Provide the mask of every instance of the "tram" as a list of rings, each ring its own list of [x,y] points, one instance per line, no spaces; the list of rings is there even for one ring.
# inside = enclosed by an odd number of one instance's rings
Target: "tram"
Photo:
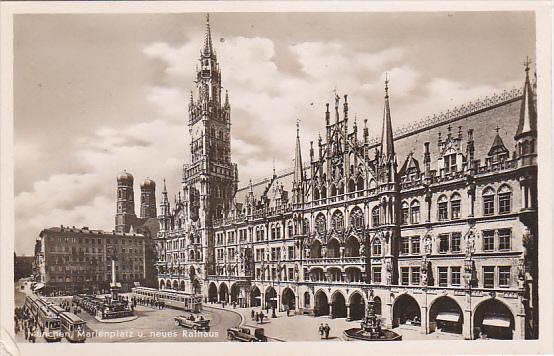
[[[71,342],[84,342],[86,339],[85,326],[86,328],[86,322],[82,319],[73,313],[68,312],[59,306],[54,304],[49,306],[50,311],[56,315],[60,319],[61,329],[63,332],[65,337]]]
[[[72,313],[63,311],[65,312],[60,313],[59,316],[61,327],[68,341],[73,342],[84,342],[86,339],[86,334],[85,330],[86,322],[76,315]]]
[[[37,301],[38,311],[36,320],[39,327],[43,334],[44,338],[48,341],[60,341],[62,337],[61,326],[59,317],[49,309],[49,305],[40,299]]]
[[[135,287],[131,289],[134,297],[137,298],[153,299],[164,302],[166,306],[196,313],[200,312],[202,309],[202,297],[198,295],[187,293],[183,291],[169,290],[158,290],[153,288],[143,287]]]

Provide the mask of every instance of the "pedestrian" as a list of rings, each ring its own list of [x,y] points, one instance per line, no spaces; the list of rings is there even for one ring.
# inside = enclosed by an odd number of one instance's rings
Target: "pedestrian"
[[[25,336],[25,340],[28,340],[29,330],[27,325],[26,324],[24,328]]]
[[[260,324],[263,324],[264,315],[262,310],[260,313]]]
[[[255,312],[253,308],[251,311],[251,319],[254,320],[254,318]]]
[[[286,313],[287,317],[291,316],[289,315],[290,313],[290,309],[288,305],[286,307]]]
[[[329,325],[326,322],[325,327],[325,338],[328,339],[329,335],[330,329]]]
[[[320,335],[320,338],[323,338],[324,332],[324,328],[325,330],[323,323],[321,323],[318,330]]]

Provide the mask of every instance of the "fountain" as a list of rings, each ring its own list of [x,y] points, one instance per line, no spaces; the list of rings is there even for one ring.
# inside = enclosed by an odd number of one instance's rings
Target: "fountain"
[[[372,291],[367,303],[366,314],[362,320],[360,328],[351,328],[344,331],[344,335],[349,339],[368,341],[401,341],[402,336],[393,331],[381,328],[381,320],[376,316],[374,308],[375,302]]]

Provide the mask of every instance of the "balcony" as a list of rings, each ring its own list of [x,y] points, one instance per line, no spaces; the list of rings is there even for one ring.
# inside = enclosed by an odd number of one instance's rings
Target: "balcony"
[[[365,258],[360,256],[354,257],[342,257],[334,258],[328,257],[314,258],[310,258],[305,260],[305,266],[323,265],[350,265],[354,264],[358,265],[361,264],[365,264]]]

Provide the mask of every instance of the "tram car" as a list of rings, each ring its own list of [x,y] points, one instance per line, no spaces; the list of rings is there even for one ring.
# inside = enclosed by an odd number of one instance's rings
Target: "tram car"
[[[40,299],[36,301],[37,308],[38,310],[36,320],[39,327],[42,333],[44,338],[49,342],[56,341],[60,341],[62,337],[61,325],[59,317],[49,309],[49,305],[44,301]]]
[[[59,318],[62,330],[64,334],[68,341],[77,343],[80,342],[85,342],[86,338],[86,322],[76,315],[72,313],[65,311],[59,314]]]
[[[143,287],[133,287],[132,291],[134,298],[152,299],[164,302],[165,306],[195,313],[199,313],[202,309],[202,297],[198,295],[187,293],[183,291],[169,290],[158,290],[153,288]]]

